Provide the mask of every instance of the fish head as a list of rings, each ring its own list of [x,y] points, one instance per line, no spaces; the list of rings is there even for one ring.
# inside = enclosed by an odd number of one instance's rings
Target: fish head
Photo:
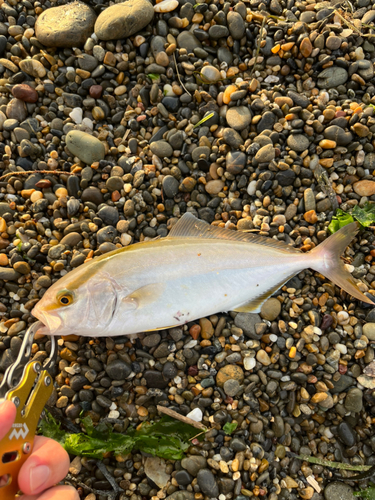
[[[115,315],[118,302],[117,296],[118,292],[116,284],[112,277],[102,272],[98,272],[91,276],[86,276],[82,272],[77,276],[74,271],[66,275],[51,286],[32,310],[32,314],[45,325],[39,332],[49,335],[69,335],[73,334],[85,336],[100,336],[107,335],[106,331]]]

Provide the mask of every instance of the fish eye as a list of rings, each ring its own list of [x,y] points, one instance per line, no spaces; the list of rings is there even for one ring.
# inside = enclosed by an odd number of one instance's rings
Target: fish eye
[[[63,292],[59,297],[58,295],[58,300],[59,304],[63,306],[67,306],[71,304],[73,301],[73,296],[69,293]]]

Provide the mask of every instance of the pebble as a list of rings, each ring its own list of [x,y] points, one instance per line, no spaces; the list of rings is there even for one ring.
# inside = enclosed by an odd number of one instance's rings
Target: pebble
[[[93,163],[104,159],[105,153],[105,148],[101,141],[100,141],[95,137],[85,132],[82,132],[78,130],[71,130],[66,137],[66,144],[68,148],[72,155],[76,156],[82,161],[87,164],[91,165]]]
[[[127,378],[131,373],[131,368],[128,363],[125,362],[119,359],[118,359],[109,363],[106,367],[106,372],[111,379],[116,380],[123,380]]]
[[[353,184],[353,188],[356,193],[361,196],[364,196],[369,197],[375,194],[375,182],[373,181],[367,180],[363,180],[357,182]]]
[[[309,148],[310,143],[307,137],[303,135],[299,134],[293,134],[288,136],[287,143],[288,145],[292,150],[298,152],[302,152]]]
[[[255,156],[255,160],[259,162],[260,163],[264,163],[272,161],[275,157],[275,150],[272,144],[267,144],[259,149]]]
[[[154,154],[160,157],[160,158],[169,157],[172,155],[173,151],[172,147],[166,141],[162,140],[158,141],[156,141],[151,144],[150,148],[153,154]]]
[[[38,98],[38,94],[35,89],[26,84],[16,84],[12,89],[12,93],[14,97],[22,101],[30,103],[34,103],[37,102]]]
[[[218,497],[219,493],[219,488],[214,476],[212,472],[208,469],[201,469],[197,475],[197,482],[203,494],[208,496],[212,498]]]
[[[260,315],[263,319],[270,321],[274,321],[279,315],[281,311],[281,304],[279,300],[275,298],[271,297],[263,304],[261,308]]]
[[[226,114],[226,119],[229,126],[235,130],[242,130],[249,126],[251,119],[251,114],[248,108],[244,106],[235,107],[229,108]]]
[[[126,38],[137,33],[150,23],[154,15],[154,10],[151,4],[148,0],[128,0],[123,3],[117,3],[105,9],[101,12],[96,20],[94,28],[95,35],[101,40],[114,40],[122,38]]]
[[[357,388],[353,388],[348,390],[348,392],[346,396],[344,404],[345,408],[348,412],[358,413],[362,410],[363,402],[363,394],[361,390]]]
[[[216,382],[219,387],[223,387],[225,382],[228,380],[235,380],[241,384],[243,382],[244,376],[243,370],[239,365],[228,364],[223,367],[219,369],[216,378]]]
[[[96,19],[95,11],[85,3],[75,2],[46,9],[38,17],[35,26],[35,33],[37,38],[40,43],[47,47],[81,47],[92,33]]]

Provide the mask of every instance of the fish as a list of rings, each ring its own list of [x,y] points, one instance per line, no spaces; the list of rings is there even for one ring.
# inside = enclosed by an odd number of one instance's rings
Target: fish
[[[356,222],[346,225],[310,251],[305,253],[281,241],[251,233],[231,230],[210,225],[187,212],[174,225],[167,237],[133,244],[96,257],[68,273],[50,286],[31,313],[45,325],[39,332],[51,335],[75,335],[95,337],[128,335],[180,326],[195,320],[218,313],[231,311],[246,312],[259,312],[264,302],[293,277],[306,268],[310,268],[320,273],[358,300],[374,305],[371,298],[362,293],[340,257],[360,229]]]

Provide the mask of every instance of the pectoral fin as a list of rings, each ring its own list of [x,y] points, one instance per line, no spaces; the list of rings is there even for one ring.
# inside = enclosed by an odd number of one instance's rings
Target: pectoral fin
[[[151,304],[158,300],[161,296],[165,288],[165,284],[161,283],[155,283],[146,285],[136,290],[121,300],[132,309],[137,309],[142,308]]]
[[[263,305],[269,297],[270,297],[280,288],[291,279],[296,275],[294,273],[286,278],[282,279],[284,280],[275,285],[270,289],[265,292],[254,299],[233,309],[236,312],[259,313]]]

